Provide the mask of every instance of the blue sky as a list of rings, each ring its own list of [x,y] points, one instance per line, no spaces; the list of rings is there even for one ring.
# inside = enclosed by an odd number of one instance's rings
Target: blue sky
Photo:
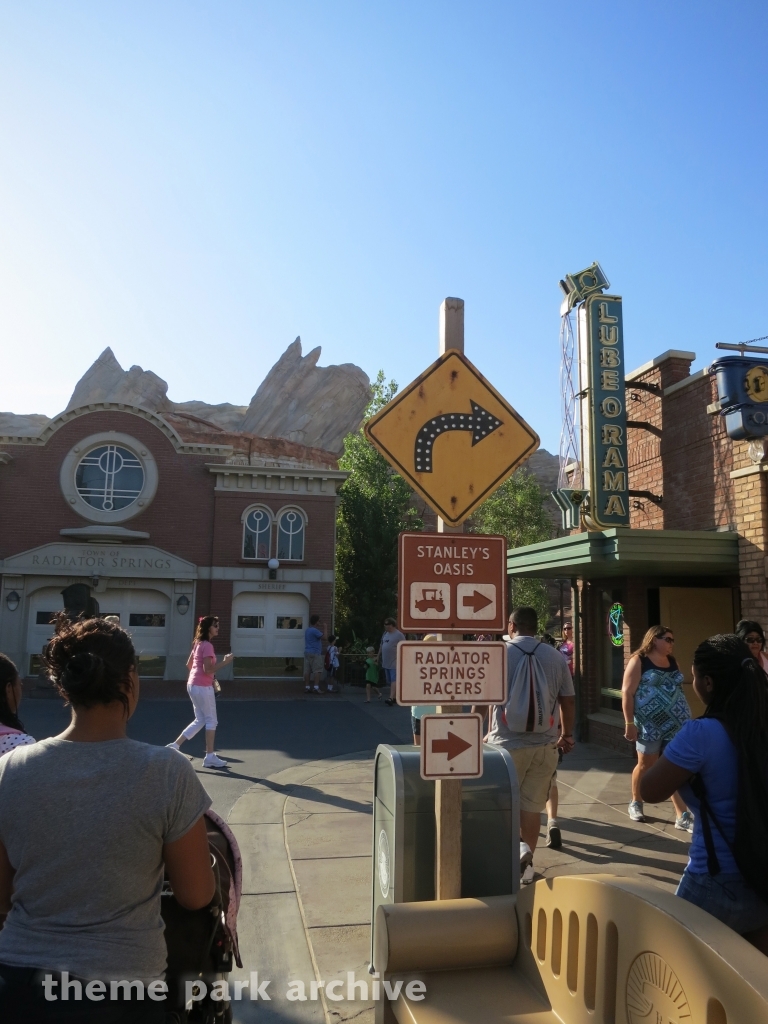
[[[437,307],[447,294],[466,299],[466,352],[556,452],[560,426],[558,371],[558,278],[598,259],[624,301],[627,362],[631,368],[671,347],[697,351],[697,367],[712,361],[715,342],[768,335],[765,293],[768,230],[766,129],[768,8],[758,3],[659,2],[582,5],[560,2],[315,2],[6,0],[0,7],[0,410],[54,414],[64,406],[77,379],[107,344],[126,368],[135,362],[167,379],[171,399],[247,403],[270,366],[297,334],[308,349],[322,345],[322,363],[355,362],[373,376],[380,367],[404,386],[437,355]]]

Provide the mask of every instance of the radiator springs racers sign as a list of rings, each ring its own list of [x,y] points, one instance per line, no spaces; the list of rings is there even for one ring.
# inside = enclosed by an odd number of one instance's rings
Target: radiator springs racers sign
[[[480,705],[505,703],[507,693],[507,659],[506,644],[502,642],[439,642],[403,641],[398,645],[397,700],[400,705],[447,704],[454,703]]]

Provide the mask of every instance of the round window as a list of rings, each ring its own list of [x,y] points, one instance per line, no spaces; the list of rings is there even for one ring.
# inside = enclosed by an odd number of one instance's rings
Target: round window
[[[126,448],[116,444],[106,444],[91,450],[79,461],[75,477],[75,484],[78,495],[90,506],[100,511],[111,512],[122,510],[135,502],[141,493],[145,482],[144,468],[139,458]]]
[[[72,447],[62,462],[60,473],[60,485],[65,500],[78,515],[91,522],[112,525],[123,522],[142,513],[153,500],[158,487],[158,471],[154,457],[146,444],[129,435],[113,431],[106,431],[83,438]]]

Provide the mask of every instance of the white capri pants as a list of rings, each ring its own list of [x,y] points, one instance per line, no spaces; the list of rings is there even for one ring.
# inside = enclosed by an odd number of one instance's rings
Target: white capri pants
[[[206,730],[215,730],[217,726],[217,718],[214,686],[200,686],[187,683],[187,688],[195,713],[195,720],[183,730],[182,735],[187,739],[193,738],[204,726]]]

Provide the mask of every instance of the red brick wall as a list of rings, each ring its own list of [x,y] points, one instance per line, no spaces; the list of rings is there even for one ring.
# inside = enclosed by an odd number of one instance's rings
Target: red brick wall
[[[60,529],[85,527],[89,522],[76,513],[64,499],[59,482],[60,465],[73,446],[87,436],[109,430],[126,433],[145,445],[157,463],[159,482],[154,499],[148,507],[125,523],[126,528],[150,533],[149,543],[196,564],[210,565],[214,479],[205,466],[206,462],[224,461],[207,455],[179,455],[171,442],[155,425],[135,415],[117,412],[97,412],[71,420],[55,432],[45,445],[9,445],[6,449],[13,457],[13,462],[0,468],[0,556],[4,557],[48,543],[61,542]]]
[[[80,528],[89,524],[71,508],[62,495],[59,480],[61,464],[74,445],[89,435],[110,431],[124,432],[146,446],[156,460],[159,482],[152,504],[121,525],[151,534],[147,543],[200,566],[250,566],[262,564],[242,559],[242,514],[249,505],[262,504],[277,512],[287,504],[302,509],[308,517],[304,560],[293,565],[332,571],[334,563],[336,496],[332,493],[305,495],[215,492],[215,478],[206,465],[225,461],[221,456],[180,454],[158,426],[140,417],[117,411],[99,411],[76,418],[60,427],[44,445],[8,445],[6,449],[13,457],[8,465],[0,466],[0,557],[6,557],[47,543],[62,542],[61,528]],[[218,614],[221,628],[216,646],[221,650],[230,648],[232,581],[198,580],[195,615]],[[312,612],[317,611],[331,628],[333,617],[333,584],[312,584]],[[273,552],[276,544],[276,527],[273,533]]]
[[[333,494],[328,496],[307,494],[271,496],[252,492],[248,495],[236,493],[215,492],[215,528],[212,547],[211,564],[218,565],[247,564],[245,565],[264,564],[242,559],[243,514],[246,508],[257,504],[268,508],[274,513],[287,506],[303,510],[307,517],[305,541],[305,557],[303,562],[283,563],[287,565],[305,565],[321,569],[333,569],[336,503]],[[274,524],[272,540],[272,555],[276,553],[277,535],[277,523]]]

